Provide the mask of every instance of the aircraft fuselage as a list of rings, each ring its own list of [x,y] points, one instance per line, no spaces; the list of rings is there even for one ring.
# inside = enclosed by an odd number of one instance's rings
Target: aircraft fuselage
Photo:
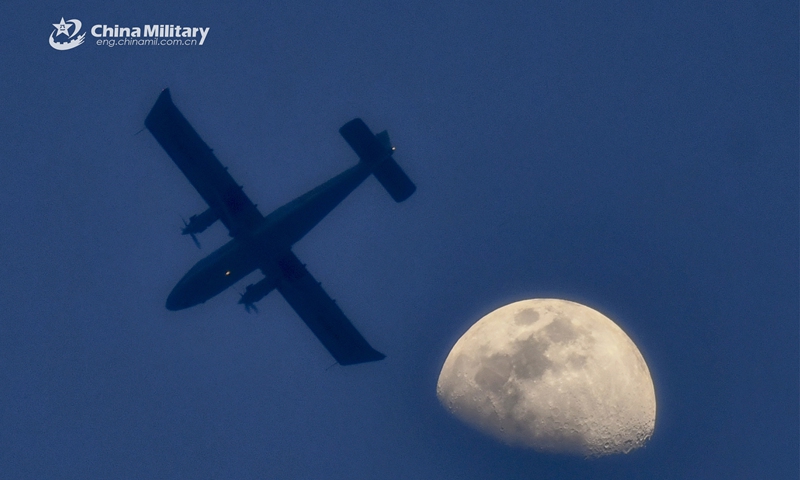
[[[181,310],[204,302],[220,293],[263,265],[287,252],[291,246],[302,238],[371,174],[370,166],[362,161],[353,167],[270,213],[251,234],[236,237],[195,264],[176,285],[166,300],[166,308],[170,310]]]

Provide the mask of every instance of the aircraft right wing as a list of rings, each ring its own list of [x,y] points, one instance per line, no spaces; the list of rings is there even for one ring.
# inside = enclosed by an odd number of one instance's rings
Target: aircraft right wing
[[[347,318],[338,306],[327,294],[295,255],[290,251],[277,261],[280,272],[277,289],[340,365],[348,365],[380,360],[386,357],[383,354],[373,349]]]
[[[145,125],[206,202],[216,218],[220,219],[234,237],[253,228],[260,223],[263,217],[254,205],[200,137],[173,103],[168,89],[164,89],[145,120]]]

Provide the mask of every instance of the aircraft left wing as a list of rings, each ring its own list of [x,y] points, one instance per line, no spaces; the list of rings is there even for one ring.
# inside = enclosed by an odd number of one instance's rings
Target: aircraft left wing
[[[227,227],[230,233],[234,237],[255,227],[263,218],[259,211],[234,180],[208,147],[173,103],[168,89],[164,89],[145,120],[144,124],[206,202],[215,216]]]
[[[386,357],[383,354],[373,349],[347,318],[337,305],[327,294],[295,255],[290,251],[279,259],[277,263],[280,270],[280,277],[277,283],[277,289],[340,365],[347,365],[380,360]]]

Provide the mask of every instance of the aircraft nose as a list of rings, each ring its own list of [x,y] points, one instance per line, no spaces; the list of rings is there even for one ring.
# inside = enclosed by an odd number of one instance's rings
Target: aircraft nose
[[[187,308],[191,306],[186,300],[184,295],[181,295],[178,288],[175,288],[170,294],[167,299],[166,303],[166,307],[168,310],[175,311]]]
[[[176,297],[173,291],[168,297],[166,303],[166,307],[168,310],[175,311],[180,309]]]

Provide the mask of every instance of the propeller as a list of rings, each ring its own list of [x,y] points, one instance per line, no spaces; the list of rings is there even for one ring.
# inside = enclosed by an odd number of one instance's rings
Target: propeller
[[[202,248],[195,234],[193,233],[189,233],[189,234],[197,247],[198,249]],[[188,228],[189,225],[183,217],[181,215],[181,220],[182,220],[184,224],[184,228],[182,230],[182,234],[186,236]]]
[[[248,314],[249,313],[258,313],[258,310],[256,306],[253,302],[248,302],[244,301],[245,293],[240,293],[240,299],[239,304],[243,304]]]
[[[244,305],[247,312],[248,313],[258,313],[258,310],[255,304],[249,303],[245,303]]]

